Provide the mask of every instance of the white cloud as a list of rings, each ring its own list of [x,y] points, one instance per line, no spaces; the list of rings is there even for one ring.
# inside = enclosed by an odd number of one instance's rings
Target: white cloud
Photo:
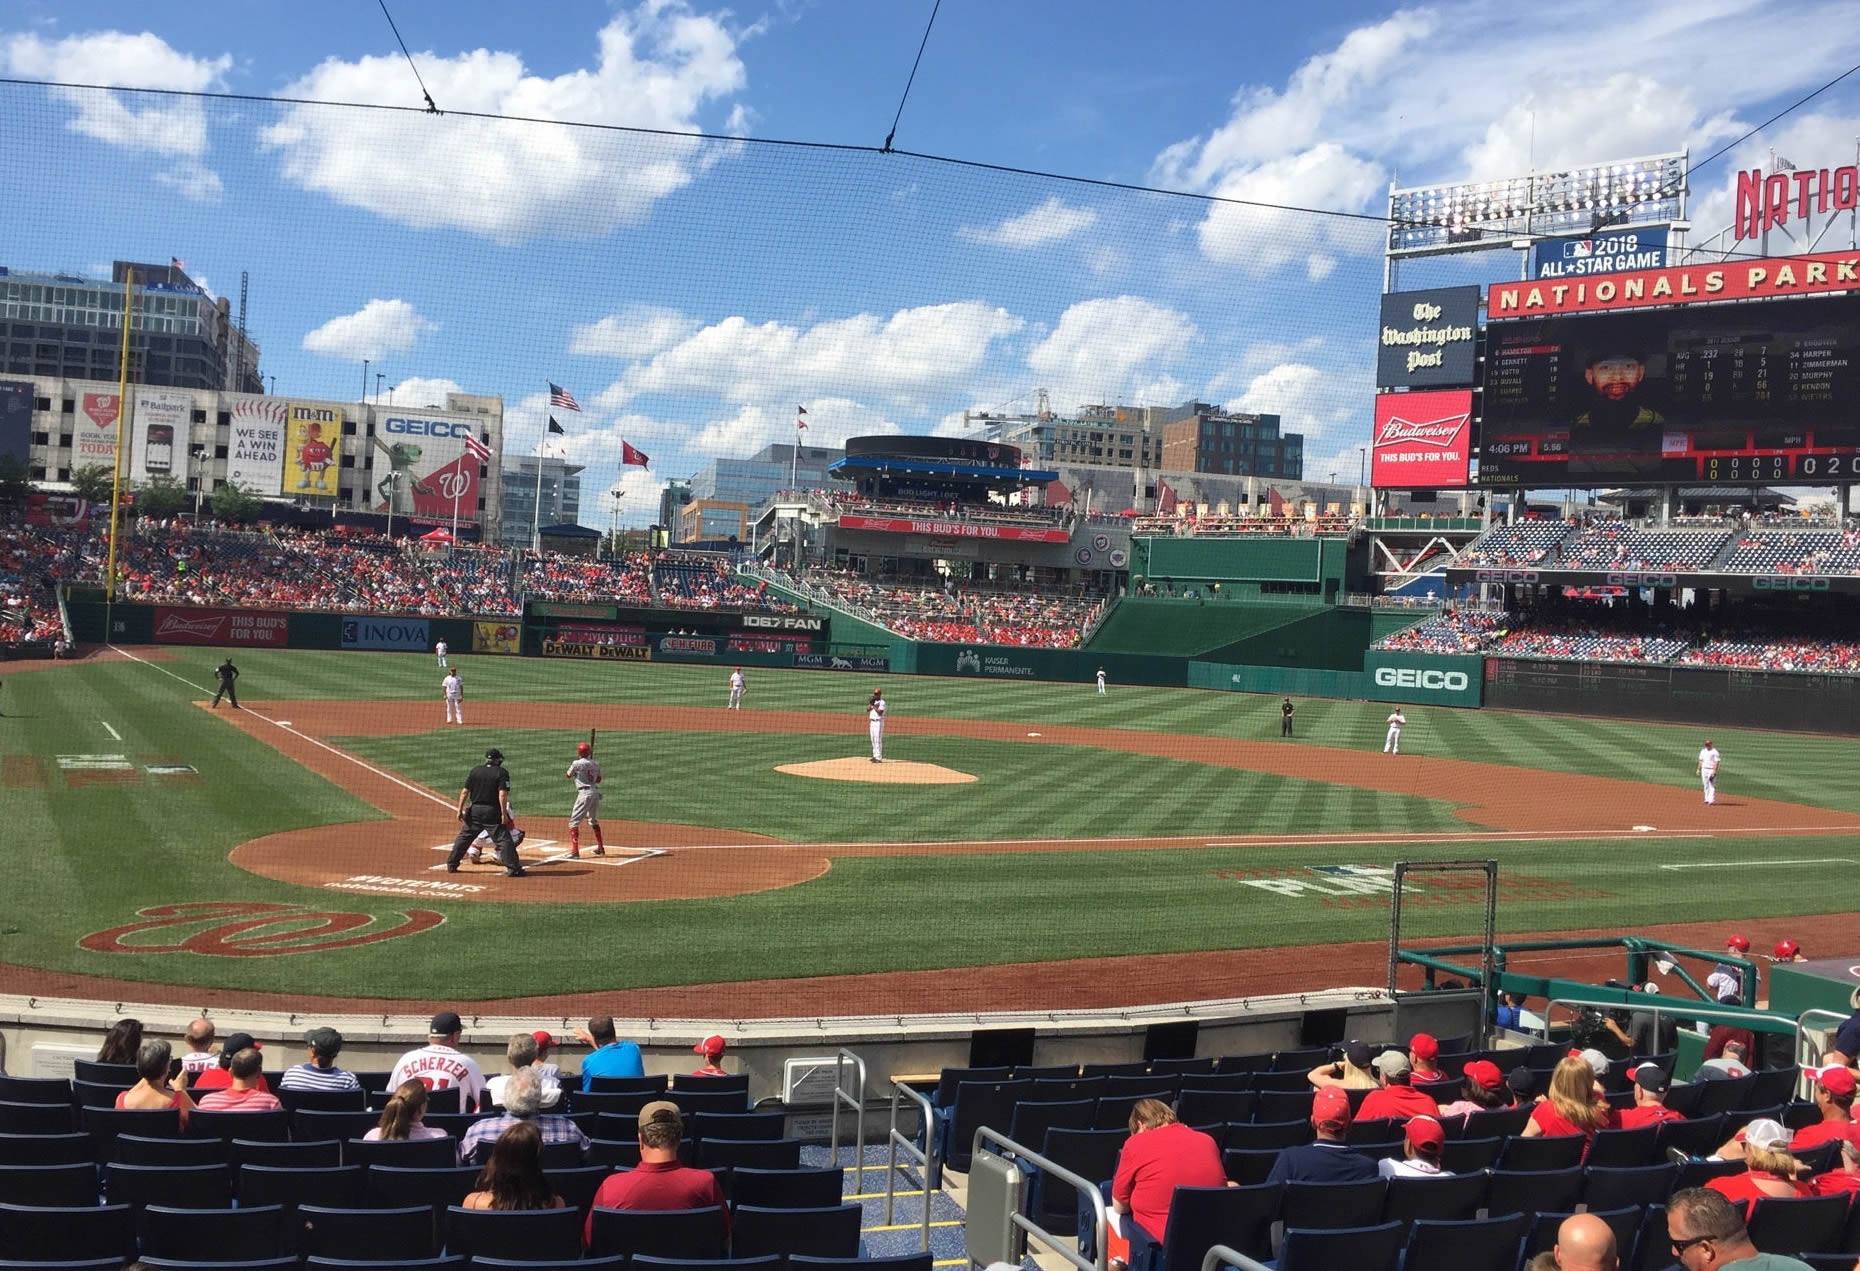
[[[1695,199],[1689,210],[1694,230],[1689,241],[1698,247],[1733,224],[1736,214],[1735,189],[1738,172],[1759,168],[1768,169],[1771,152],[1798,165],[1799,170],[1838,166],[1855,160],[1856,137],[1860,135],[1860,114],[1818,113],[1795,115],[1736,148],[1712,169],[1716,182],[1707,185],[1703,177],[1694,187]],[[1771,231],[1768,250],[1773,255],[1792,255],[1810,249],[1813,240],[1804,235],[1792,201],[1788,225]],[[1846,212],[1835,215],[1837,230],[1813,245],[1820,250],[1838,249],[1846,245]],[[1727,235],[1716,246],[1756,250],[1755,242],[1737,243]],[[1828,218],[1817,213],[1812,222],[1818,231]]]
[[[456,227],[509,245],[542,233],[590,238],[645,219],[657,202],[692,181],[717,147],[692,138],[625,136],[595,129],[450,117],[410,119],[403,114],[287,106],[280,121],[263,133],[265,146],[281,153],[284,177],[296,184],[416,228]],[[422,76],[441,109],[683,132],[699,130],[701,109],[742,89],[746,81],[734,36],[717,17],[695,14],[683,0],[645,0],[634,9],[616,14],[598,34],[595,66],[549,78],[529,74],[517,53],[480,49],[445,58],[429,51],[414,55]],[[389,105],[411,105],[404,58],[381,54],[349,63],[332,57],[282,91],[289,96]],[[749,117],[733,112],[725,127],[744,129]]]
[[[707,456],[745,456],[773,442],[791,442],[795,435],[793,414],[789,411],[772,411],[755,404],[744,404],[732,415],[707,422],[687,443],[692,450]],[[808,430],[802,434],[802,445],[842,446],[849,436],[901,433],[901,427],[882,413],[856,400],[844,398],[823,398],[808,403]]]
[[[695,320],[663,306],[636,305],[588,324],[578,324],[573,330],[569,352],[578,355],[635,358],[650,357],[692,334],[701,325]]]
[[[1098,221],[1097,213],[1091,209],[1068,206],[1055,195],[1035,207],[992,226],[960,226],[955,233],[968,242],[1017,250],[1033,248],[1064,240],[1091,229]]]
[[[1360,210],[1387,186],[1387,173],[1379,164],[1360,158],[1334,142],[1323,142],[1299,153],[1227,171],[1211,193],[1220,199],[1237,201],[1212,204],[1197,231],[1202,252],[1212,260],[1258,272],[1272,272],[1291,264],[1303,265],[1308,279],[1319,282],[1334,268],[1333,252],[1360,253],[1374,249],[1383,239],[1382,222],[1343,215],[1320,215],[1284,208]]]
[[[1305,362],[1282,362],[1252,377],[1230,408],[1241,411],[1279,415],[1284,432],[1303,434],[1309,442],[1322,438],[1329,444],[1349,446],[1368,443],[1369,407],[1373,400],[1372,373],[1353,366],[1341,371],[1319,367]],[[1360,425],[1360,439],[1350,429]]]
[[[1044,380],[1060,410],[1085,402],[1112,403],[1151,391],[1173,365],[1185,357],[1199,332],[1189,318],[1178,311],[1132,295],[1085,300],[1069,307],[1049,334],[1027,356],[1028,367]]]
[[[612,494],[617,491],[623,496],[620,505],[619,514],[622,525],[649,525],[657,520],[661,497],[668,482],[648,469],[635,466],[626,466],[621,469],[618,478],[608,491],[603,511],[612,512]],[[584,517],[596,509],[584,509]]]
[[[382,399],[384,404],[391,401],[394,406],[413,408],[433,407],[444,408],[448,393],[460,393],[465,391],[457,382],[446,378],[415,377],[403,378],[399,383],[392,385],[383,384]]]
[[[948,412],[942,416],[931,430],[931,435],[942,437],[965,437],[980,433],[980,425],[965,422],[965,416],[991,412],[991,407],[978,403],[964,410]]]
[[[601,409],[615,409],[643,394],[698,393],[736,403],[779,401],[791,397],[810,402],[813,395],[883,396],[896,401],[968,379],[982,363],[994,341],[1021,330],[1021,318],[977,301],[960,301],[900,310],[887,317],[868,313],[825,321],[806,328],[771,321],[755,324],[735,315],[697,331],[627,371],[595,399]]]
[[[199,101],[181,97],[125,97],[108,89],[159,89],[195,92],[223,87],[222,76],[233,65],[230,54],[203,60],[175,49],[155,34],[102,31],[47,41],[34,33],[0,35],[0,71],[20,77],[100,86],[95,88],[53,88],[52,95],[75,111],[67,125],[71,130],[126,151],[152,154],[174,161],[174,167],[156,172],[156,179],[192,201],[216,202],[223,192],[220,178],[203,163],[209,144],[205,114]]]
[[[377,299],[370,300],[357,312],[332,318],[303,337],[302,347],[312,353],[349,360],[380,360],[386,353],[404,353],[410,351],[422,335],[437,329],[436,324],[420,316],[408,301]]]

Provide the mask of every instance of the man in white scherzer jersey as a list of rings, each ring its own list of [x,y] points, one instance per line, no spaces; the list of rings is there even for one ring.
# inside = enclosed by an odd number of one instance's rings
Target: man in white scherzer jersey
[[[455,1011],[438,1012],[431,1020],[427,1045],[403,1054],[395,1064],[389,1076],[387,1087],[390,1092],[406,1080],[418,1080],[430,1090],[459,1089],[461,1111],[475,1111],[485,1091],[486,1081],[478,1063],[455,1049],[462,1033],[462,1021]]]
[[[1721,762],[1721,755],[1710,739],[1706,739],[1697,759],[1695,770],[1701,781],[1704,804],[1711,805],[1715,804],[1715,778]]]
[[[1387,720],[1388,728],[1385,740],[1384,753],[1399,754],[1401,732],[1407,721],[1401,709],[1397,707],[1395,711],[1389,715]]]
[[[447,642],[443,640],[438,640],[435,645],[435,652],[438,666],[442,669],[448,667],[448,654],[449,650]]]
[[[874,763],[882,762],[884,723],[886,704],[882,696],[882,690],[875,688],[868,703],[868,712],[869,732],[872,752],[870,760]]]
[[[457,668],[450,668],[442,681],[445,709],[445,722],[462,725],[462,680]]]
[[[564,775],[575,782],[576,794],[569,819],[570,835],[570,859],[579,859],[580,827],[584,821],[591,825],[596,839],[593,856],[605,856],[604,835],[597,815],[601,797],[602,769],[592,757],[590,742],[580,742],[577,747],[577,756]]]
[[[740,710],[745,684],[742,668],[738,667],[732,673],[729,679],[729,697],[726,709]]]

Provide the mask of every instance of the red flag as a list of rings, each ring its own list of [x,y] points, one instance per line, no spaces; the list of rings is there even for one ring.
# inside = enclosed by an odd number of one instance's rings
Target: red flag
[[[1058,506],[1073,503],[1071,492],[1062,480],[1056,479],[1046,485],[1046,502],[1048,506]]]
[[[1274,487],[1269,487],[1267,492],[1269,503],[1270,515],[1274,517],[1284,517],[1286,513],[1286,501]]]
[[[622,461],[624,465],[638,466],[649,469],[649,457],[623,440],[622,444],[623,450]]]
[[[1178,497],[1173,488],[1168,485],[1166,481],[1159,481],[1159,499],[1158,510],[1160,515],[1174,515],[1177,509]]]

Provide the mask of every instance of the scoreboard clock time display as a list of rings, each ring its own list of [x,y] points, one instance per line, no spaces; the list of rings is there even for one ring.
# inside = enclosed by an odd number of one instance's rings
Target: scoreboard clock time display
[[[1822,298],[1495,322],[1488,324],[1479,477],[1480,484],[1548,487],[1620,482],[1837,484],[1860,476],[1860,295]]]

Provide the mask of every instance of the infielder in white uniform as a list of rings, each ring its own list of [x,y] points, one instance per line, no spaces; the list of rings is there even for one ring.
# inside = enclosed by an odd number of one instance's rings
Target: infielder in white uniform
[[[442,683],[447,723],[462,725],[462,680],[457,668],[450,668]]]
[[[435,643],[435,652],[438,666],[445,669],[448,665],[448,645],[446,641],[441,640]]]
[[[1399,754],[1401,732],[1407,721],[1401,710],[1398,708],[1387,717],[1388,730],[1385,738],[1384,753]]]
[[[569,820],[570,859],[579,859],[580,826],[585,822],[591,824],[596,841],[592,855],[605,856],[604,834],[597,815],[601,797],[602,770],[593,757],[590,743],[582,742],[577,745],[577,756],[564,775],[575,783],[576,793]]]
[[[729,679],[729,697],[726,709],[740,710],[745,686],[745,679],[739,666],[732,673]]]
[[[1100,695],[1106,695],[1106,673],[1103,667],[1099,667],[1096,673],[1096,681],[1097,693]]]
[[[1695,771],[1701,781],[1704,804],[1711,805],[1715,804],[1715,778],[1721,762],[1721,754],[1708,738],[1698,756]]]
[[[875,689],[868,703],[868,717],[871,748],[871,762],[876,763],[882,762],[884,723],[886,704],[882,696],[882,690]]]

